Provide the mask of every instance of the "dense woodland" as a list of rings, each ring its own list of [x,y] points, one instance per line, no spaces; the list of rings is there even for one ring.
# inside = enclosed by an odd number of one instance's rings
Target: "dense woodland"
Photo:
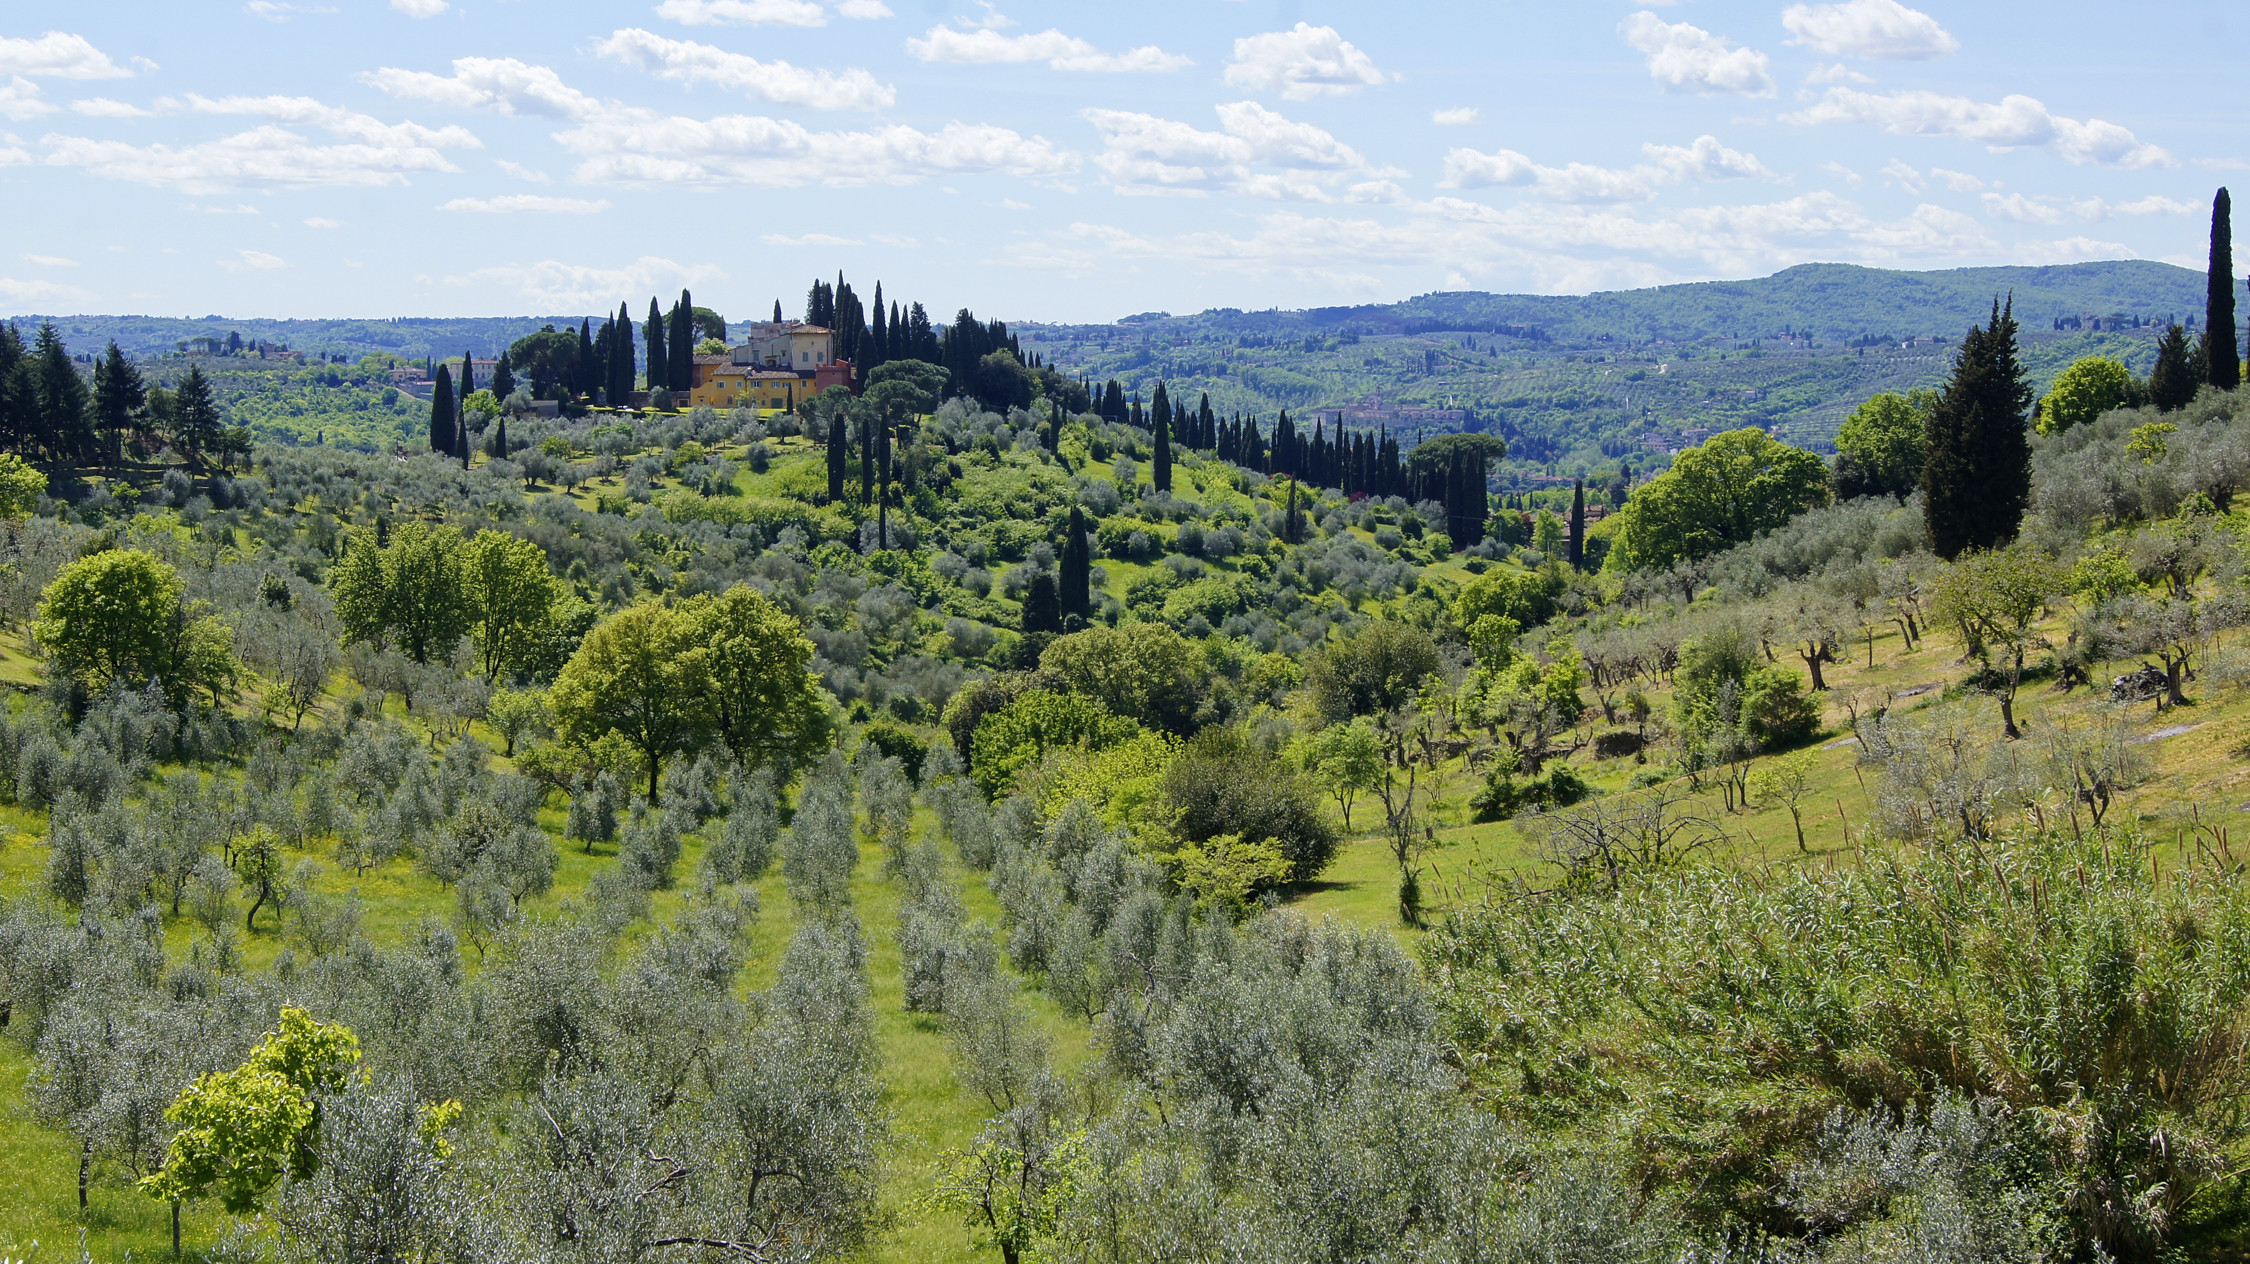
[[[410,445],[273,442],[227,422],[200,361],[165,385],[114,344],[79,361],[54,328],[0,332],[0,676],[16,686],[0,716],[0,1127],[15,1183],[0,1195],[0,1256],[360,1261],[967,1259],[2003,1261],[2237,1259],[2244,1246],[2250,908],[2229,836],[2250,750],[2250,395],[2242,391],[2225,194],[2198,337],[2167,324],[2147,366],[2086,356],[2037,391],[2009,294],[1952,342],[1942,387],[1866,399],[1820,455],[1749,426],[1536,500],[1493,488],[1503,435],[1400,436],[1218,407],[1202,389],[1133,391],[966,311],[951,324],[820,281],[801,314],[839,331],[865,378],[780,411],[667,408],[696,347],[727,324],[691,299],[518,336],[491,382],[440,376]]]

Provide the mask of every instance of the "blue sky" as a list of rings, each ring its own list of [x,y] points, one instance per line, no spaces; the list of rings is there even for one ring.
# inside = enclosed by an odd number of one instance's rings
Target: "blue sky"
[[[745,319],[837,272],[890,296],[1024,320],[1103,320],[1139,311],[1385,302],[1434,289],[1570,292],[1765,274],[1807,260],[1924,268],[2145,256],[2201,266],[2211,191],[2250,167],[2238,101],[2250,11],[2218,4],[1944,3],[1329,3],[1263,0],[1035,4],[1025,0],[664,0],[593,5],[534,0],[184,0],[175,4],[15,5],[0,20],[0,179],[10,210],[0,245],[0,311],[323,316],[578,314],[692,285],[698,302]]]

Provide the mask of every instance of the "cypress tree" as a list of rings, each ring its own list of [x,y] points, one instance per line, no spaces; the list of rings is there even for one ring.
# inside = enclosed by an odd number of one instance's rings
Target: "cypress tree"
[[[876,420],[871,409],[861,410],[860,425],[861,493],[860,501],[863,506],[874,506],[877,483],[877,455]]]
[[[1285,510],[1283,538],[1287,542],[1293,544],[1301,542],[1302,534],[1299,510],[1299,494],[1297,480],[1291,476]]]
[[[591,397],[601,384],[604,374],[596,356],[589,318],[582,318],[578,354],[567,388],[570,394]]]
[[[1211,450],[1215,441],[1215,417],[1207,391],[1201,397],[1197,415],[1197,433],[1195,447],[1204,450]]]
[[[2160,339],[2149,381],[2151,401],[2160,413],[2180,410],[2192,401],[2203,376],[2197,372],[2194,353],[2181,326],[2173,324]]]
[[[652,397],[657,390],[669,388],[669,350],[665,334],[664,320],[656,299],[653,295],[649,302],[649,309],[644,334],[646,341],[646,370],[647,388]]]
[[[504,413],[496,420],[493,438],[488,442],[487,453],[494,458],[505,459],[509,454],[509,447],[507,438],[506,417]]]
[[[2241,383],[2241,366],[2237,348],[2233,272],[2231,258],[2231,201],[2228,189],[2221,187],[2214,197],[2209,246],[2206,322],[2202,336],[2206,381],[2221,389],[2232,390]]]
[[[98,425],[109,436],[105,458],[114,463],[122,463],[122,433],[132,425],[146,403],[146,385],[138,369],[113,339],[109,343],[102,358],[97,364],[94,380],[93,403]]]
[[[1059,603],[1062,615],[1068,620],[1074,618],[1083,622],[1091,620],[1090,572],[1091,568],[1090,548],[1087,539],[1087,523],[1082,509],[1074,504],[1071,511],[1060,562]]]
[[[451,373],[447,366],[441,364],[437,370],[432,398],[430,421],[430,447],[433,452],[450,455],[454,445],[453,435],[455,414],[454,395]]]
[[[504,403],[514,393],[516,385],[512,370],[508,351],[504,349],[497,360],[491,389],[497,401]]]
[[[1584,550],[1585,512],[1584,484],[1583,479],[1574,481],[1574,491],[1568,526],[1568,561],[1574,569],[1584,569]]]
[[[1153,430],[1152,482],[1157,491],[1169,493],[1172,486],[1172,462],[1169,408],[1159,407],[1155,412]],[[1159,383],[1158,390],[1161,404],[1163,387]]]
[[[627,304],[621,302],[617,315],[612,324],[606,387],[611,407],[621,409],[629,406],[634,379],[633,328]]]
[[[865,367],[871,369],[889,359],[889,324],[886,319],[882,285],[879,280],[874,293],[872,323],[868,347],[864,353]]]
[[[2034,395],[2018,359],[2012,301],[2005,310],[1996,301],[1989,327],[1969,331],[1956,358],[1954,373],[1927,421],[1923,485],[1925,517],[1935,552],[1949,560],[1970,548],[1987,549],[2003,546],[2015,536],[2030,495],[2030,449],[2025,419]]]
[[[1021,630],[1025,635],[1061,632],[1061,610],[1057,584],[1053,574],[1043,570],[1033,575],[1022,603]]]
[[[828,433],[827,450],[828,500],[832,505],[843,502],[848,469],[849,449],[845,417],[841,409],[832,411]]]
[[[669,331],[669,360],[668,383],[675,394],[684,394],[694,387],[693,352],[696,339],[694,312],[691,294],[683,287]]]

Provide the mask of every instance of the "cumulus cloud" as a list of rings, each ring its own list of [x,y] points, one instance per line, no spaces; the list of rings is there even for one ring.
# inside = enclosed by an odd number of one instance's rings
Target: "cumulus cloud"
[[[1930,174],[1942,182],[1952,191],[1962,193],[1980,192],[1987,187],[1986,182],[1972,174],[1940,167],[1932,167]]]
[[[1468,188],[1499,186],[1528,188],[1549,201],[1578,204],[1651,200],[1665,186],[1680,183],[1771,177],[1772,173],[1753,155],[1727,148],[1714,137],[1706,134],[1689,146],[1643,145],[1648,162],[1631,168],[1616,169],[1575,162],[1562,167],[1542,166],[1516,151],[1504,149],[1492,154],[1457,147],[1447,154],[1441,187]]]
[[[600,111],[600,101],[566,85],[552,68],[527,64],[514,58],[455,58],[451,76],[386,67],[361,76],[361,80],[393,96],[461,108],[489,108],[508,116],[527,114],[575,120],[590,117]]]
[[[1688,23],[1668,24],[1651,11],[1643,10],[1630,16],[1620,27],[1629,46],[1646,55],[1649,74],[1668,91],[1712,95],[1771,96],[1776,86],[1769,72],[1770,58],[1764,53],[1744,47]]]
[[[728,25],[762,25],[804,27],[824,27],[830,18],[827,9],[812,0],[665,0],[655,8],[659,17],[691,26]],[[834,6],[839,15],[849,19],[870,20],[893,16],[892,10],[881,0],[842,0]]]
[[[2039,100],[2017,93],[1995,104],[1921,90],[1876,94],[1835,86],[1807,110],[1783,116],[1785,121],[1808,125],[1842,122],[1870,123],[1896,135],[1953,138],[1980,144],[1997,153],[2020,148],[2042,148],[2075,164],[2143,168],[2178,165],[2172,155],[2161,147],[2140,141],[2129,129],[2098,119],[2080,121],[2051,113]]]
[[[632,65],[661,78],[688,83],[711,82],[769,102],[827,110],[880,110],[896,103],[895,89],[880,83],[865,69],[850,69],[839,74],[826,70],[801,69],[785,61],[764,62],[703,43],[672,40],[638,28],[621,29],[595,47],[598,54]]]
[[[42,91],[37,84],[26,78],[15,76],[0,84],[0,117],[21,121],[52,113],[57,108],[42,98]]]
[[[1055,29],[1009,37],[988,26],[970,30],[940,26],[931,28],[923,37],[907,40],[908,51],[920,61],[959,64],[1014,64],[1043,62],[1056,70],[1086,72],[1170,72],[1193,64],[1191,58],[1166,52],[1154,44],[1117,53],[1104,53],[1086,41]]]
[[[594,214],[610,209],[611,202],[531,194],[517,194],[485,198],[456,198],[443,203],[438,209],[449,212],[495,214],[528,213],[557,214]]]
[[[0,74],[19,75],[35,78],[55,78],[81,80],[131,77],[131,72],[114,64],[109,57],[80,35],[51,30],[36,38],[0,38]]]
[[[427,19],[439,16],[448,11],[450,7],[448,0],[390,0],[390,7],[394,10],[414,19]]]
[[[531,183],[544,185],[552,183],[552,178],[546,173],[509,160],[496,160],[496,164],[502,172],[511,178]]]
[[[1252,101],[1217,106],[1221,131],[1208,131],[1150,114],[1099,108],[1081,111],[1105,142],[1095,162],[1119,192],[1197,195],[1226,191],[1262,197],[1333,201],[1337,186],[1378,181],[1401,172],[1373,167],[1362,155],[1320,127],[1295,121]]]
[[[273,121],[219,140],[186,146],[140,145],[52,134],[42,139],[48,165],[82,168],[106,178],[200,193],[251,186],[286,188],[404,185],[412,173],[456,171],[443,150],[481,147],[481,141],[458,125],[432,129],[410,122],[389,124],[373,117],[301,97],[230,97],[214,99],[191,94],[184,104],[187,109],[206,114],[264,117]],[[315,127],[338,140],[327,145],[309,140],[290,126]]]
[[[74,112],[91,117],[126,118],[152,117],[152,111],[124,102],[102,97],[95,97],[73,101],[70,107]]]
[[[238,250],[233,258],[217,260],[218,267],[230,272],[273,271],[288,267],[286,260],[266,252],[244,248]]]
[[[1432,123],[1441,126],[1464,126],[1476,124],[1482,115],[1477,107],[1461,107],[1434,111],[1432,115]]]
[[[1844,180],[1849,184],[1855,187],[1863,183],[1863,177],[1855,170],[1839,162],[1831,160],[1821,163],[1819,169]]]
[[[644,256],[628,265],[606,268],[549,260],[526,264],[504,263],[445,278],[446,285],[512,293],[525,302],[527,311],[582,311],[606,307],[621,294],[665,291],[727,279],[726,271],[711,265],[683,265],[659,256]]]
[[[1302,100],[1351,94],[1365,87],[1380,85],[1389,79],[1362,50],[1342,38],[1334,28],[1299,22],[1291,30],[1264,33],[1235,40],[1234,59],[1223,74],[1226,84],[1256,91],[1276,92],[1286,100]]]
[[[65,257],[26,252],[22,257],[26,261],[39,266],[50,267],[73,268],[80,266],[78,261]]]
[[[813,131],[796,122],[752,115],[728,115],[705,119],[664,115],[649,109],[602,102],[566,85],[552,69],[509,59],[456,59],[451,77],[385,67],[364,79],[392,95],[465,107],[560,118],[577,125],[555,134],[555,140],[580,157],[576,178],[590,183],[647,186],[757,186],[904,184],[935,175],[998,173],[1045,179],[1076,169],[1077,158],[1038,136],[1026,137],[1008,128],[953,122],[933,133],[901,125],[862,131]]]
[[[1892,0],[1846,0],[1842,3],[1792,5],[1782,13],[1782,23],[1790,33],[1790,45],[1806,46],[1828,54],[1887,60],[1927,60],[1957,52],[1960,42],[1929,15]]]
[[[19,312],[36,305],[49,305],[82,297],[86,292],[78,287],[46,280],[23,280],[0,276],[0,307]]]
[[[1899,159],[1893,158],[1881,169],[1881,173],[1889,182],[1893,182],[1910,194],[1919,195],[1927,189],[1927,180],[1920,171]]]
[[[1982,200],[1987,214],[1991,217],[2020,223],[2051,224],[2063,222],[2064,214],[2060,208],[2038,202],[2021,194],[2007,194],[1985,193]]]

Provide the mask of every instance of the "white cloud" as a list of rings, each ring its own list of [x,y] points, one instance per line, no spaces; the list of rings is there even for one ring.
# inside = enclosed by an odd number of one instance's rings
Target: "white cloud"
[[[325,217],[307,217],[302,222],[304,226],[316,229],[325,230],[339,229],[343,226],[341,221],[333,218]]]
[[[50,305],[83,297],[86,292],[78,287],[45,280],[28,281],[0,276],[0,306],[20,312],[38,305]]]
[[[612,111],[555,135],[559,143],[582,158],[575,177],[585,183],[636,186],[792,186],[815,182],[835,186],[908,184],[931,176],[999,173],[1034,179],[1059,176],[1077,167],[1077,156],[1057,150],[1046,139],[995,126],[953,122],[932,133],[901,125],[862,131],[815,132],[793,121],[744,115],[699,119],[629,109]]]
[[[881,0],[839,0],[836,7],[839,14],[847,19],[864,20],[875,20],[894,16],[893,11]]]
[[[907,40],[907,49],[920,61],[959,64],[1015,64],[1044,62],[1055,70],[1085,72],[1170,72],[1193,64],[1191,58],[1165,52],[1154,44],[1117,53],[1104,53],[1088,42],[1055,29],[1009,37],[990,27],[968,30],[937,25],[921,37]]]
[[[803,27],[823,27],[829,19],[824,8],[811,0],[664,0],[655,10],[659,17],[691,26],[714,25],[773,25]],[[889,16],[886,8],[883,13],[865,16]],[[846,16],[863,16],[847,12]]]
[[[84,168],[102,177],[199,193],[246,186],[291,188],[404,185],[410,173],[456,171],[443,150],[482,147],[476,136],[455,125],[433,130],[410,122],[393,124],[303,97],[232,97],[213,99],[191,94],[185,108],[206,114],[262,116],[276,121],[235,135],[195,145],[138,145],[53,134],[42,138],[48,165]],[[280,124],[310,125],[331,133],[342,143],[318,144]]]
[[[912,249],[919,248],[919,240],[911,236],[896,234],[873,234],[870,239],[878,244],[905,249]]]
[[[1929,174],[1941,181],[1954,192],[1965,193],[1980,192],[1988,186],[1985,181],[1971,174],[1940,167],[1932,167]]]
[[[81,265],[77,261],[65,257],[30,253],[26,253],[21,257],[26,261],[40,266],[49,267],[75,268]]]
[[[0,117],[21,121],[53,113],[56,107],[42,99],[42,91],[37,84],[23,77],[17,76],[0,83]]]
[[[1873,78],[1841,63],[1819,65],[1805,77],[1804,84],[1811,86],[1821,86],[1845,82],[1866,84],[1876,82]]]
[[[30,164],[33,160],[31,154],[16,144],[13,137],[0,138],[8,143],[0,144],[0,167]]]
[[[73,101],[70,107],[74,112],[91,117],[124,118],[153,117],[153,112],[129,103],[102,97],[95,97]]]
[[[510,160],[500,159],[495,163],[505,174],[514,179],[543,185],[552,183],[552,178],[544,172],[530,168]]]
[[[2019,223],[2052,224],[2063,222],[2064,214],[2059,208],[2038,202],[2019,194],[1985,193],[1982,200],[1987,216]]]
[[[1960,42],[1929,15],[1891,0],[1846,0],[1842,3],[1794,4],[1780,15],[1783,25],[1791,33],[1790,44],[1811,47],[1823,53],[1881,60],[1927,60],[1957,52]]]
[[[879,110],[895,104],[896,92],[863,69],[849,69],[840,74],[826,70],[801,69],[785,61],[764,62],[702,43],[671,40],[639,28],[621,29],[595,47],[600,55],[633,65],[660,78],[695,84],[708,81],[765,101],[828,110]]]
[[[452,77],[388,67],[361,76],[362,80],[391,95],[461,108],[492,108],[505,115],[532,114],[576,120],[592,117],[602,109],[599,101],[565,85],[555,70],[510,59],[469,57],[454,59]]]
[[[1653,12],[1645,10],[1633,14],[1620,26],[1628,45],[1645,54],[1650,75],[1668,91],[1715,95],[1770,96],[1776,87],[1768,69],[1771,59],[1762,52],[1739,46],[1688,23],[1666,24]]]
[[[450,212],[500,214],[509,213],[594,214],[610,209],[611,202],[531,194],[515,194],[488,198],[456,198],[443,204],[437,209]]]
[[[1894,158],[1881,169],[1881,173],[1888,181],[1893,182],[1910,194],[1919,195],[1927,189],[1927,180],[1920,171],[1898,159]]]
[[[234,258],[218,260],[218,266],[229,272],[268,271],[280,270],[288,266],[285,260],[269,253],[246,248],[238,250]]]
[[[549,260],[528,264],[495,265],[444,279],[447,285],[513,293],[525,302],[527,310],[561,312],[613,309],[620,296],[655,293],[727,279],[727,273],[711,265],[683,265],[662,257],[645,256],[623,267],[603,268]]]
[[[1996,153],[2018,148],[2043,148],[2075,164],[2142,168],[2178,165],[2172,154],[2160,147],[2142,142],[2128,129],[2099,119],[2081,121],[2053,114],[2038,99],[2013,94],[1994,104],[1922,90],[1875,94],[1835,86],[1816,104],[1783,120],[1804,125],[1843,122],[1870,123],[1898,135],[1953,138],[1983,144]]]
[[[2081,236],[2051,241],[2019,243],[2013,251],[2017,263],[2035,266],[2046,266],[2100,260],[2128,259],[2137,257],[2136,252],[2125,244],[2101,241]],[[2204,260],[2198,259],[2191,266],[2201,269]]]
[[[2097,196],[2071,203],[2071,213],[2084,220],[2095,223],[2116,215],[2138,216],[2155,215],[2188,216],[2203,213],[2207,208],[2152,194],[2130,202],[2112,203]]]
[[[1540,165],[1516,151],[1504,149],[1492,154],[1457,148],[1447,152],[1441,188],[1504,186],[1528,188],[1547,200],[1575,204],[1642,201],[1655,197],[1662,187],[1677,183],[1772,177],[1754,155],[1726,148],[1714,136],[1704,135],[1687,147],[1646,144],[1642,149],[1650,162],[1622,170],[1575,162],[1559,168]]]
[[[364,80],[393,95],[463,107],[491,108],[504,114],[541,114],[569,120],[578,126],[554,134],[557,141],[581,158],[576,178],[596,184],[652,186],[795,185],[814,182],[833,185],[904,184],[936,174],[1005,173],[1031,178],[1059,176],[1077,167],[1077,156],[1056,150],[1047,140],[995,126],[952,123],[934,133],[900,125],[865,131],[816,132],[793,121],[750,115],[729,115],[706,119],[662,115],[649,109],[601,102],[566,85],[553,70],[510,59],[465,58],[454,61],[452,77],[385,67]]]
[[[1254,91],[1277,91],[1285,100],[1307,100],[1323,96],[1347,95],[1388,80],[1367,55],[1329,26],[1314,27],[1301,21],[1290,30],[1264,33],[1235,40],[1233,61],[1224,72],[1225,83]]]
[[[439,16],[448,11],[450,7],[448,0],[389,0],[392,9],[414,19],[427,19]]]
[[[131,77],[131,72],[116,65],[82,36],[51,30],[36,39],[0,37],[0,74],[81,80]]]
[[[1095,162],[1120,192],[1198,195],[1227,191],[1263,197],[1332,201],[1331,189],[1346,182],[1402,174],[1372,167],[1363,156],[1321,128],[1289,119],[1254,102],[1244,101],[1216,107],[1222,130],[1213,132],[1149,114],[1099,108],[1087,108],[1081,114],[1103,138],[1104,149]]]
[[[1431,122],[1440,126],[1464,126],[1476,124],[1481,118],[1481,111],[1475,107],[1461,107],[1434,111]]]
[[[1839,162],[1831,160],[1821,164],[1820,169],[1845,181],[1856,188],[1863,183],[1863,177],[1855,170]]]
[[[796,236],[777,234],[764,234],[760,239],[763,244],[781,247],[850,247],[862,245],[858,240],[823,233],[809,233]]]
[[[1900,220],[1877,220],[1849,200],[1816,192],[1775,203],[1693,209],[1645,216],[1623,207],[1582,208],[1534,202],[1503,210],[1451,197],[1415,204],[1401,221],[1283,212],[1262,216],[1246,234],[1212,229],[1167,236],[1146,235],[1107,225],[1080,223],[1046,241],[1010,242],[1005,262],[1075,277],[1140,265],[1170,275],[1180,271],[1290,277],[1331,294],[1395,293],[1402,282],[1435,269],[1463,288],[1523,287],[1544,292],[1579,292],[1698,279],[1760,275],[1799,263],[1838,260],[1878,266],[1966,262],[1990,257],[2001,249],[1974,219],[1925,205]]]

